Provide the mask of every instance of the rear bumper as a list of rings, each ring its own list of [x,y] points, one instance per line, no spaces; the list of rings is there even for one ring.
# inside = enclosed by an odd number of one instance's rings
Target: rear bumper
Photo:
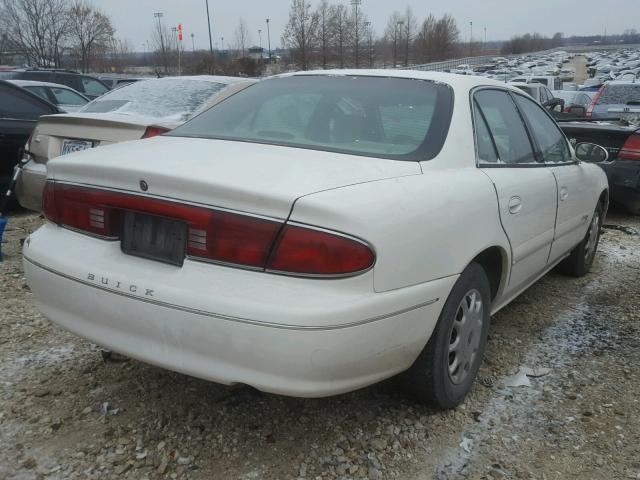
[[[373,271],[352,279],[334,280],[315,280],[285,277],[189,261],[181,268],[123,255],[117,243],[94,239],[47,224],[25,241],[25,273],[39,309],[55,323],[102,346],[155,365],[224,384],[247,384],[264,391],[302,397],[321,397],[350,391],[382,380],[408,368],[422,350],[433,330],[443,304],[457,276],[385,293],[373,293]]]
[[[15,194],[21,206],[27,209],[37,211],[41,211],[42,198],[42,194],[46,181],[47,173],[46,164],[37,163],[32,160],[25,164],[19,177],[15,189]]]

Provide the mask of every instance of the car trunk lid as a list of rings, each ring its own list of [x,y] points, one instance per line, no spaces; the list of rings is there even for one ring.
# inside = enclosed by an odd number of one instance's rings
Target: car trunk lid
[[[124,141],[141,139],[149,125],[154,125],[153,119],[147,117],[133,116],[118,114],[100,114],[72,113],[74,114],[50,115],[41,117],[33,134],[33,139],[30,146],[30,152],[37,163],[44,163],[51,159],[61,155],[66,141],[86,142],[87,147],[96,147]]]
[[[421,174],[419,162],[390,160],[304,149],[244,142],[167,136],[144,140],[123,145],[114,145],[95,150],[59,157],[48,165],[48,175],[55,180],[142,193],[159,197],[202,204],[283,219],[287,218],[295,199],[312,193],[351,185],[396,177]]]

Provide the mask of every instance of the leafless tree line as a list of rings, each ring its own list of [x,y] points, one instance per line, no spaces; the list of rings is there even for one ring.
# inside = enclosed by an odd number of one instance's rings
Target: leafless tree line
[[[14,52],[24,57],[30,66],[60,68],[63,64],[63,56],[70,55],[77,59],[78,67],[86,73],[97,56],[107,54],[119,45],[114,40],[114,30],[110,18],[86,0],[0,0],[0,38],[4,38],[3,50],[13,49]]]
[[[362,8],[361,0],[351,0],[349,7],[343,4],[332,4],[327,0],[320,0],[315,9],[310,0],[292,0],[289,15],[289,19],[282,36],[282,44],[291,51],[291,61],[300,69],[315,67],[327,68],[332,67],[370,67],[390,64],[398,66],[442,60],[455,57],[460,49],[459,40],[459,31],[454,18],[450,14],[437,18],[430,14],[420,23],[410,6],[403,12],[393,12],[390,16],[382,36],[376,37],[372,25]]]

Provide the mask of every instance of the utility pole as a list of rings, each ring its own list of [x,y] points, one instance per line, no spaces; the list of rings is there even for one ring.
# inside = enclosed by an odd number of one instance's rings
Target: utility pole
[[[410,33],[410,29],[409,18],[407,18],[407,20],[405,32],[406,37],[405,62],[405,67],[408,67],[409,63],[409,45],[410,39],[409,37]]]
[[[266,19],[268,38],[268,53],[269,63],[271,64],[272,57],[270,41],[270,19],[268,18]]]
[[[351,4],[354,8],[355,18],[355,67],[358,68],[359,66],[359,33],[358,12],[358,8],[361,4],[362,0],[351,0]]]
[[[161,20],[163,16],[163,12],[154,12],[154,16],[158,21],[158,33],[160,41],[161,53],[162,57],[162,61],[164,64],[165,69],[165,73],[167,72],[166,57],[164,42],[164,34],[162,29]]]
[[[394,50],[393,59],[394,65],[393,63],[393,68],[397,68],[397,39],[398,27],[402,27],[404,25],[404,21],[396,21],[396,26],[394,30]]]
[[[261,36],[262,30],[260,29],[258,29],[259,36],[259,40],[260,54],[261,55],[260,58],[262,61],[263,57],[262,42],[262,38]]]
[[[195,53],[195,44],[194,40],[195,34],[193,33],[191,33],[190,36],[192,40],[192,52]]]
[[[208,0],[205,0],[206,3],[207,17],[208,28],[210,45],[210,52],[212,56],[214,55],[212,39],[212,35],[210,19],[210,14],[209,9]]]
[[[473,56],[473,21],[470,21],[470,37],[469,42],[470,52],[470,56]]]
[[[368,43],[369,63],[369,68],[373,68],[372,44],[372,36],[371,23],[372,22],[368,21],[364,23],[366,28],[367,28],[368,38]]]

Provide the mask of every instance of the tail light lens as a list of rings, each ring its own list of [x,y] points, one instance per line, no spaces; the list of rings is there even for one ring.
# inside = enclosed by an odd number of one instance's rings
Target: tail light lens
[[[618,158],[630,160],[640,160],[640,134],[635,133],[629,136],[622,148],[618,154]]]
[[[603,85],[598,91],[594,97],[591,104],[587,109],[586,116],[587,118],[591,118],[595,107],[603,94],[605,86]]]
[[[141,138],[143,139],[150,138],[161,135],[169,131],[170,131],[170,129],[162,127],[154,126],[149,126],[145,131],[142,137]]]
[[[74,230],[114,240],[121,238],[123,211],[133,211],[185,221],[189,235],[185,254],[202,260],[296,275],[323,276],[337,276],[359,273],[371,267],[376,259],[373,251],[361,241],[333,232],[295,225],[248,215],[212,209],[126,193],[83,187],[48,181],[43,192],[43,212],[48,220]]]
[[[340,275],[349,274],[365,270],[372,266],[374,261],[374,254],[368,246],[354,239],[329,232],[289,224],[284,227],[267,267],[268,270],[307,275]]]

